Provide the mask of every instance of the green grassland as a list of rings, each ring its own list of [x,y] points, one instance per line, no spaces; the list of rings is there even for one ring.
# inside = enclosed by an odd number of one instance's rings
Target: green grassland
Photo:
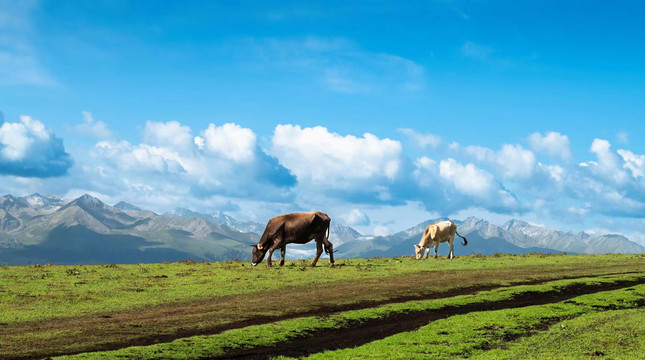
[[[275,346],[322,331],[349,328],[365,322],[400,314],[458,308],[475,304],[511,301],[522,294],[561,293],[581,284],[601,286],[622,281],[645,281],[645,255],[539,255],[471,256],[447,259],[417,261],[410,258],[340,259],[335,268],[320,264],[315,268],[308,267],[308,261],[290,261],[282,268],[253,267],[242,262],[198,263],[193,262],[123,265],[0,267],[0,358],[29,358],[79,353],[82,358],[176,358],[180,359],[224,357],[231,351]],[[616,313],[606,321],[607,330],[628,322],[619,318],[638,318],[645,294],[644,284],[594,293],[563,302],[491,311],[477,311],[436,320],[414,331],[406,331],[353,348],[309,354],[313,357],[333,358],[362,357],[388,358],[398,351],[402,358],[445,358],[477,356],[510,357],[536,350],[531,341],[541,335],[545,341],[570,347],[555,328],[541,328],[556,318],[571,328],[589,329],[589,343],[593,344],[595,330],[573,321]],[[533,358],[556,357],[560,354],[543,352]],[[616,349],[608,345],[598,351],[610,353]],[[400,350],[416,347],[408,343],[413,337],[418,350]],[[577,350],[572,350],[571,357],[579,355]]]
[[[108,352],[90,353],[61,357],[63,359],[101,359],[108,358],[131,359],[143,358],[156,359],[175,359],[206,358],[222,356],[232,349],[253,348],[272,345],[323,329],[336,329],[374,319],[390,317],[396,314],[432,310],[440,311],[449,307],[457,307],[480,303],[493,303],[511,299],[518,295],[529,292],[537,296],[554,291],[564,291],[572,285],[587,284],[610,284],[619,280],[631,280],[639,277],[633,276],[616,276],[556,281],[540,285],[518,286],[435,300],[413,301],[385,305],[367,309],[343,312],[323,317],[307,317],[231,330],[216,335],[191,337],[157,345],[134,347]],[[480,312],[476,315],[491,314],[483,318],[473,318],[468,315],[452,317],[446,324],[436,320],[438,330],[428,336],[428,329],[405,333],[382,342],[376,341],[364,347],[344,351],[328,352],[315,355],[310,358],[341,358],[368,357],[408,359],[418,357],[422,354],[432,354],[432,358],[453,358],[458,355],[472,354],[469,348],[480,348],[496,337],[500,343],[504,335],[520,333],[538,325],[544,320],[558,316],[571,316],[594,311],[617,302],[621,308],[632,308],[638,306],[640,300],[645,299],[645,285],[640,285],[630,291],[621,290],[604,292],[596,295],[579,297],[569,302],[540,307],[528,307],[521,310],[509,311],[512,315],[501,312]],[[448,353],[443,349],[446,339],[456,340],[456,333],[466,345],[457,347]],[[415,343],[425,337],[432,340],[420,347],[410,347],[409,351],[401,351],[400,346],[407,346],[406,334]],[[440,344],[434,352],[429,352],[427,346],[437,340]],[[479,331],[488,327],[491,331]]]
[[[583,358],[595,350],[571,348],[573,344],[580,346],[575,338],[579,335],[570,330],[568,336],[564,336],[568,341],[567,345],[561,343],[563,336],[557,329],[567,329],[569,322],[560,323],[561,319],[575,318],[585,314],[586,324],[593,323],[603,309],[623,308],[628,309],[642,306],[645,298],[645,285],[640,285],[627,290],[623,289],[582,296],[567,301],[544,305],[494,311],[476,312],[436,321],[416,331],[402,333],[352,349],[324,352],[306,358],[311,359],[345,359],[357,357],[375,359],[413,359],[418,358],[441,359],[467,358],[486,359],[525,359],[570,358],[563,355],[563,348],[573,357]],[[552,322],[556,323],[549,334],[536,336],[509,351],[510,339],[527,335],[543,326]],[[588,331],[594,329],[586,328],[586,333],[589,343],[603,337]],[[550,343],[540,341],[549,335]],[[633,331],[643,327],[638,325]],[[621,355],[620,351],[615,355]]]

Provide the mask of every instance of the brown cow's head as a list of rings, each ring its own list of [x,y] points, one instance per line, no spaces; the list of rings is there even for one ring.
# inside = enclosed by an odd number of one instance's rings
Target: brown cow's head
[[[259,263],[262,262],[267,252],[268,248],[268,246],[263,246],[262,244],[258,244],[256,245],[251,245],[253,246],[252,255],[252,265],[255,266]]]

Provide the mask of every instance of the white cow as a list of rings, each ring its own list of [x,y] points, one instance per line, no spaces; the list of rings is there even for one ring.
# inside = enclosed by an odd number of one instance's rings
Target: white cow
[[[430,254],[430,248],[435,247],[435,257],[437,259],[439,242],[448,242],[450,246],[450,251],[448,257],[450,259],[454,258],[454,247],[453,245],[455,234],[463,239],[465,241],[461,244],[466,247],[467,243],[467,239],[457,233],[457,226],[450,220],[436,222],[427,226],[419,244],[413,246],[415,247],[416,259],[422,259],[427,248],[428,252],[425,258],[428,258]]]

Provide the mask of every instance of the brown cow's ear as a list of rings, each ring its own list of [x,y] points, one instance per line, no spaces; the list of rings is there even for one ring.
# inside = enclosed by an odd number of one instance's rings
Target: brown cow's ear
[[[262,250],[263,249],[263,245],[261,244],[257,244],[257,248],[258,250]]]

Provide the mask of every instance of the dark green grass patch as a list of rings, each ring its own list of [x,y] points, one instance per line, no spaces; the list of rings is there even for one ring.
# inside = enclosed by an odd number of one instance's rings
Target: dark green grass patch
[[[606,312],[586,314],[576,318],[560,322],[552,326],[547,330],[522,339],[516,343],[507,344],[507,348],[503,350],[499,349],[485,353],[476,359],[525,359],[530,360],[553,359],[641,359],[645,358],[645,309],[641,309],[606,311]]]
[[[456,316],[434,322],[416,331],[402,333],[352,349],[325,352],[312,355],[307,359],[347,359],[357,357],[375,359],[440,359],[473,358],[481,357],[495,359],[504,354],[509,342],[533,332],[552,323],[586,314],[591,318],[600,315],[603,310],[619,308],[626,309],[643,306],[645,297],[645,285],[638,285],[631,290],[623,289],[582,296],[559,303],[495,311],[479,312]],[[508,358],[523,359],[522,356],[515,357],[510,353]]]

